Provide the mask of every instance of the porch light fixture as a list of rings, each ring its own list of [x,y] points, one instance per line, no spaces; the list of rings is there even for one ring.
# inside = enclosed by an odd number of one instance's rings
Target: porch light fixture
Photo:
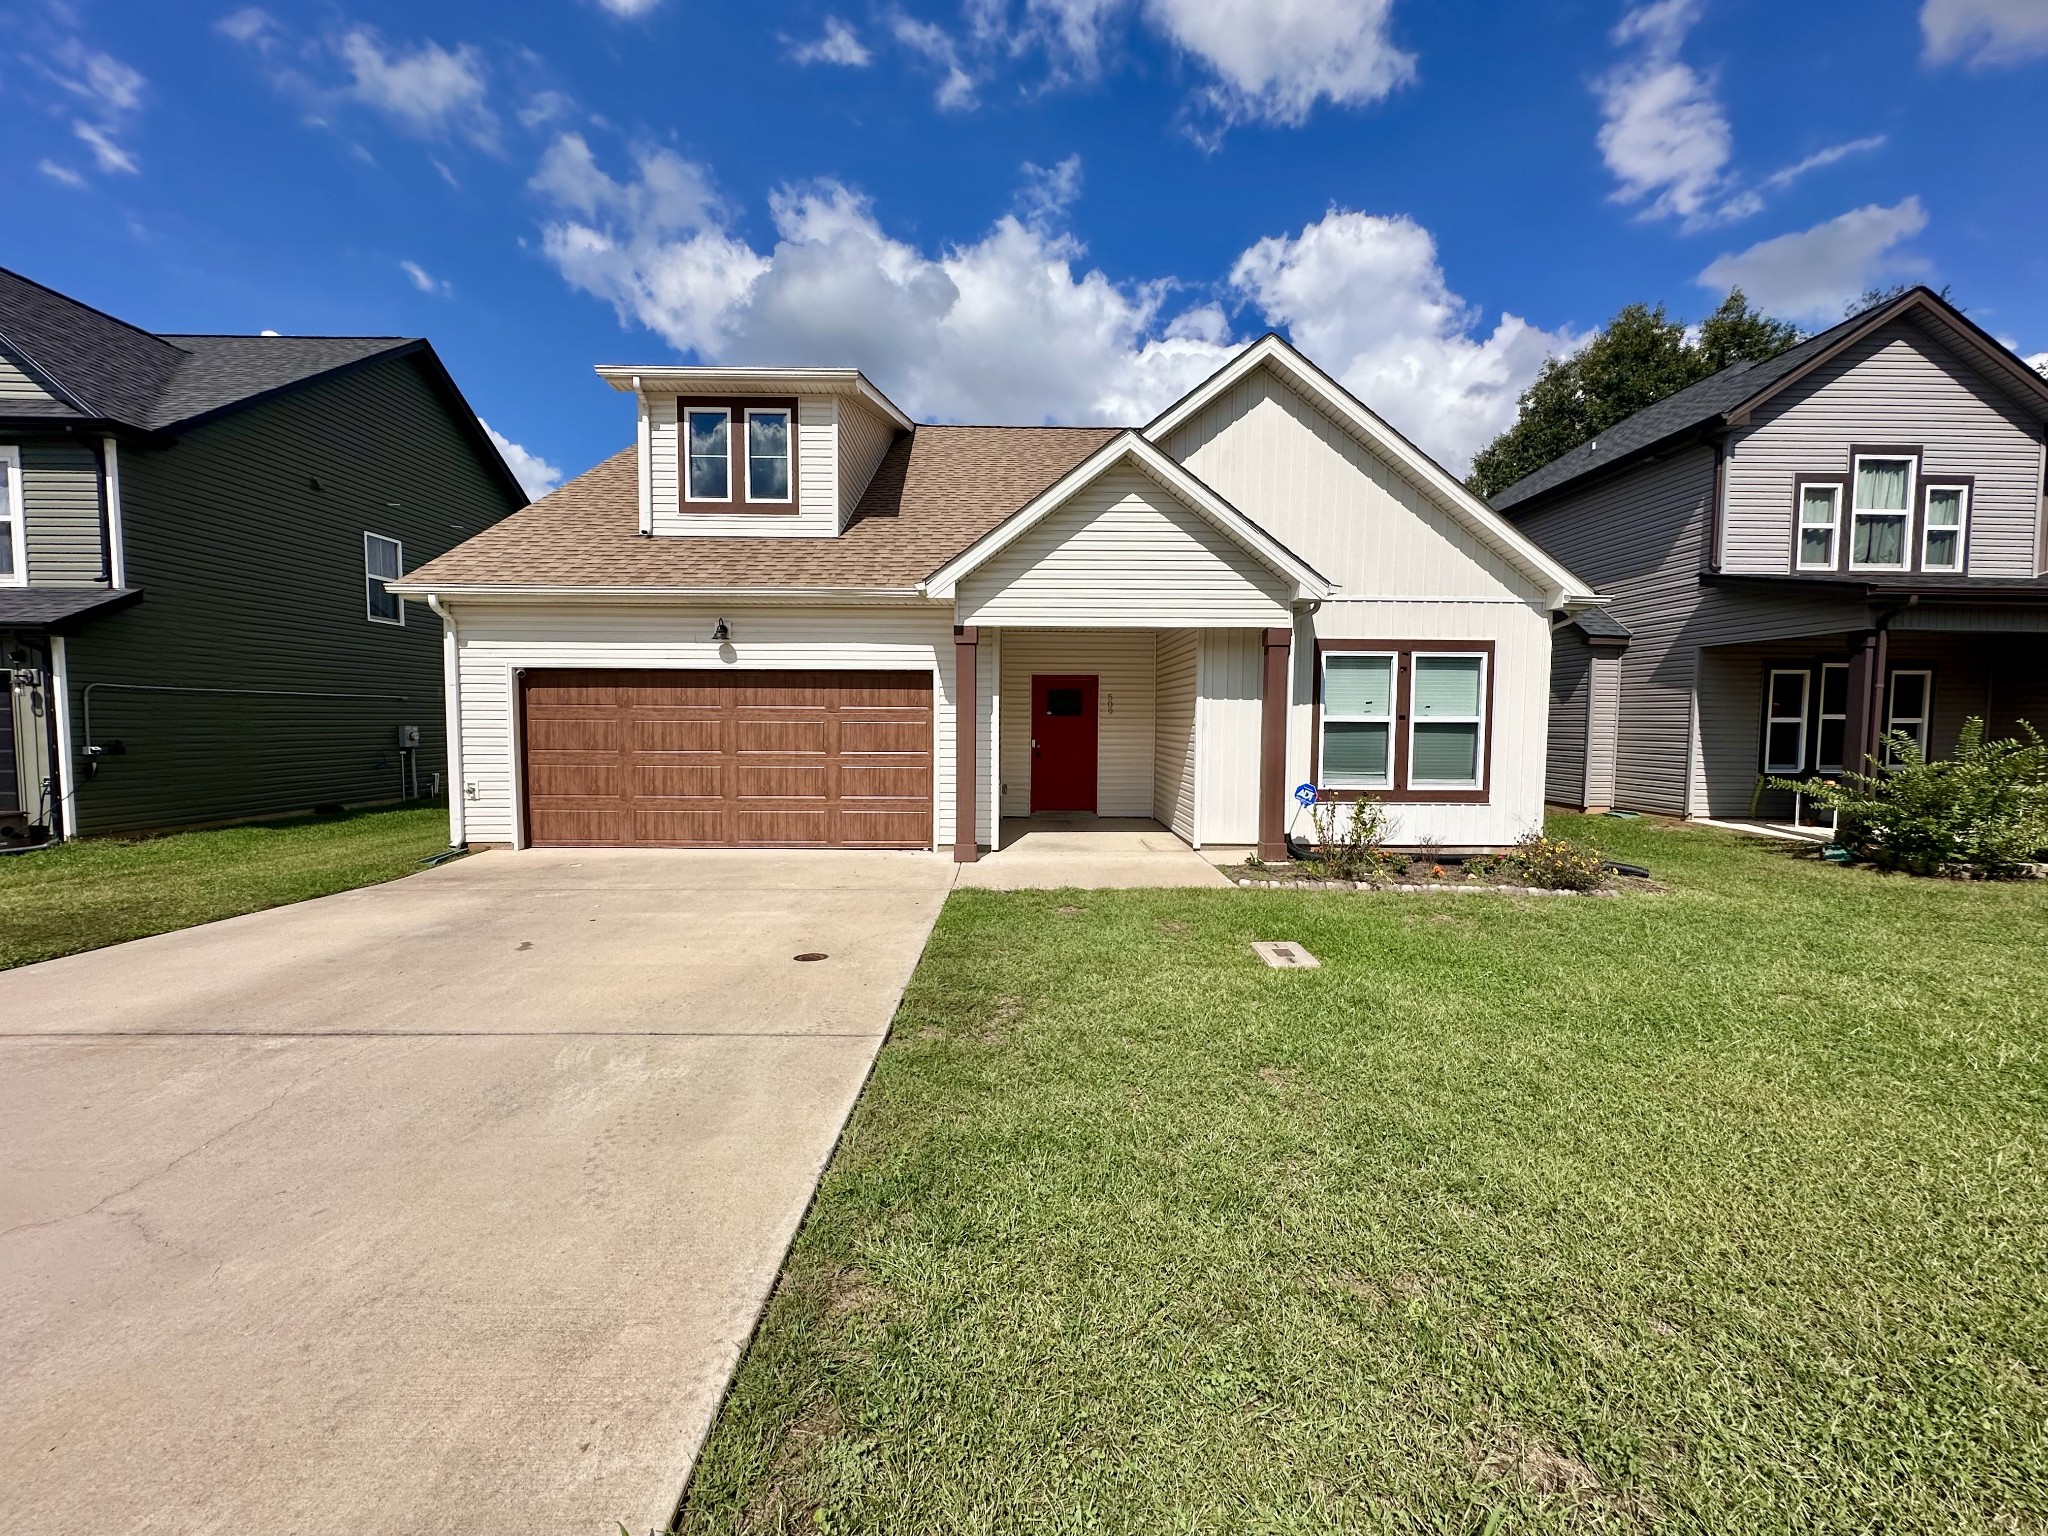
[[[721,616],[717,621],[711,638],[716,642],[724,643],[731,639],[729,625]]]

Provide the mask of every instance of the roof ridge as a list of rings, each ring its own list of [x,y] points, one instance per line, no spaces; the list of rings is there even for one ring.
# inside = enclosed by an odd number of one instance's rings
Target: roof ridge
[[[197,340],[228,339],[267,340],[389,341],[398,342],[420,341],[426,338],[395,333],[326,333],[166,332],[157,338],[168,341],[174,338]]]
[[[77,308],[84,310],[137,335],[160,343],[176,351],[183,351],[163,333],[155,332],[42,283],[12,268],[0,267],[1,273]]]

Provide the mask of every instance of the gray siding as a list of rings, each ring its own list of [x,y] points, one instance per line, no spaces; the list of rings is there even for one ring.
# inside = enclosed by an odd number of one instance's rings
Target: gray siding
[[[399,796],[398,725],[421,727],[420,787],[445,766],[440,624],[424,606],[408,605],[403,628],[368,622],[362,540],[365,530],[400,539],[410,570],[512,511],[514,504],[411,359],[380,362],[200,426],[167,448],[124,451],[121,464],[128,580],[146,592],[140,604],[86,627],[70,644],[75,748],[84,746],[86,686],[105,683],[90,700],[94,739],[122,741],[124,754],[104,757],[78,796],[81,831],[103,833],[389,799]],[[319,698],[138,692],[133,685],[296,691]]]
[[[80,586],[101,583],[106,573],[98,459],[92,447],[74,439],[24,440],[20,443],[28,575],[31,585]]]
[[[1616,747],[1621,703],[1622,655],[1604,647],[1592,654],[1587,730],[1585,781],[1585,807],[1603,810],[1614,804],[1616,777]]]
[[[2040,421],[1999,385],[1914,319],[1900,319],[1881,329],[1762,408],[1751,425],[1731,438],[1727,474],[1727,515],[1721,567],[1730,572],[1778,573],[1792,570],[1795,474],[1847,473],[1852,444],[1921,445],[1925,473],[1974,476],[1967,539],[1967,570],[1986,577],[2031,577],[2039,570],[2036,541],[2041,520],[2042,446]]]
[[[1550,803],[1582,809],[1585,804],[1587,731],[1592,684],[1592,651],[1583,636],[1570,625],[1553,630],[1545,799]]]
[[[23,360],[4,344],[0,344],[0,400],[48,401],[56,398],[26,371]]]

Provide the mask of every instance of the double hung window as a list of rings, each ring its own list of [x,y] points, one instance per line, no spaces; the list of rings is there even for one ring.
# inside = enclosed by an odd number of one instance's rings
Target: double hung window
[[[1915,461],[1909,458],[1858,455],[1854,462],[1850,563],[1852,569],[1883,570],[1905,570],[1909,563]]]
[[[1927,486],[1924,499],[1921,563],[1923,570],[1930,572],[1961,573],[1964,567],[1964,544],[1967,522],[1969,489],[1965,485],[1937,485]]]
[[[1352,650],[1339,641],[1320,650],[1320,713],[1317,773],[1320,788],[1337,792],[1365,792],[1415,800],[1479,800],[1486,796],[1491,652],[1473,645],[1454,650],[1401,642],[1369,643]]]
[[[26,561],[24,503],[19,448],[0,445],[0,586],[26,585]]]
[[[398,625],[404,624],[404,605],[402,600],[388,590],[386,583],[403,575],[403,550],[401,541],[365,531],[364,538],[365,575],[368,618],[373,622]]]

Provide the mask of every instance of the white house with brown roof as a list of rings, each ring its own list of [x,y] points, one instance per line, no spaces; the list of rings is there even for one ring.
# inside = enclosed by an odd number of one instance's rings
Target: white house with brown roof
[[[1593,592],[1286,343],[1268,335],[1141,429],[918,425],[854,369],[600,368],[638,407],[638,444],[391,586],[431,605],[444,621],[455,843],[950,849],[965,862],[1028,816],[1151,817],[1197,847],[1245,846],[1282,858],[1297,784],[1388,803],[1395,842],[1497,848],[1541,824],[1552,622],[1595,601]]]

